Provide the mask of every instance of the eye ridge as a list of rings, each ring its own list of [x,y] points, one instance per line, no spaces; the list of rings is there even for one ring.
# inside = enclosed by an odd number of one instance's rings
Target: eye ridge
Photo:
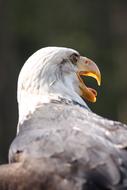
[[[74,64],[76,64],[80,56],[79,54],[75,53],[73,53],[70,57],[71,62]]]

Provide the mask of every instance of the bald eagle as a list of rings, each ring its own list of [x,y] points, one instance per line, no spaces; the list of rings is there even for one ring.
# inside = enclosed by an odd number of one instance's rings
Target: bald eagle
[[[97,93],[95,89],[86,86],[82,76],[90,76],[96,79],[99,86],[101,82],[101,75],[98,67],[93,61],[80,55],[78,51],[69,48],[59,47],[47,47],[39,50],[32,55],[26,62],[21,70],[18,80],[18,95],[17,95],[19,111],[19,118],[17,130],[17,135],[10,146],[9,155],[9,159],[10,163],[18,162],[21,163],[32,158],[38,160],[41,168],[42,165],[47,164],[44,171],[48,176],[49,167],[54,168],[53,172],[50,172],[50,183],[54,182],[52,178],[57,181],[54,188],[53,184],[51,188],[61,190],[65,189],[84,190],[123,190],[127,189],[127,153],[126,149],[127,145],[127,126],[119,122],[109,120],[97,115],[90,110],[85,101],[96,102]],[[49,189],[45,187],[41,189]]]

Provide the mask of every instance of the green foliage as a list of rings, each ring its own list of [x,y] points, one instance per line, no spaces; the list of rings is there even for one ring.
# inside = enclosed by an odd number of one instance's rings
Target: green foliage
[[[0,152],[4,153],[1,157],[5,158],[9,144],[15,134],[17,121],[16,92],[16,85],[18,74],[25,60],[36,50],[45,46],[62,46],[71,47],[78,50],[81,54],[94,60],[99,67],[102,73],[102,86],[98,90],[98,98],[96,104],[90,104],[91,109],[100,114],[106,117],[127,122],[127,82],[126,78],[127,66],[127,56],[126,52],[127,44],[126,40],[127,36],[126,18],[127,16],[127,1],[118,1],[110,0],[112,1],[96,0],[71,0],[67,1],[63,0],[56,0],[52,1],[48,0],[30,0],[32,1],[21,0],[3,1],[1,1],[0,12],[1,32],[0,39],[1,41],[0,46],[1,50],[0,75],[0,105],[1,103],[0,112]]]

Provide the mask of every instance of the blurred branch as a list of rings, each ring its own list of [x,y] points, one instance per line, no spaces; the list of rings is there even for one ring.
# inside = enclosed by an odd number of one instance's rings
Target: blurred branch
[[[61,163],[57,160],[52,160],[42,158],[44,159],[32,159],[28,161],[3,165],[0,166],[0,190],[43,190],[41,189],[50,190],[59,190],[57,189],[66,190],[75,189],[74,184],[67,179],[66,180],[64,176],[65,176],[70,173],[70,169],[67,164]],[[64,173],[63,171],[64,168]]]

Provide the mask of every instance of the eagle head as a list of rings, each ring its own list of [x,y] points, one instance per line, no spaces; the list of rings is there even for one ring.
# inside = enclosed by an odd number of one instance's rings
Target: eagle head
[[[99,86],[101,82],[101,75],[99,70],[96,64],[91,60],[87,58],[82,56],[75,50],[69,48],[59,47],[47,47],[39,50],[32,55],[26,62],[20,72],[18,80],[18,97],[19,111],[19,118],[23,118],[25,116],[30,112],[35,111],[36,107],[41,105],[44,103],[48,103],[52,100],[59,100],[59,98],[63,98],[71,101],[75,101],[81,104],[86,105],[83,99],[85,99],[91,102],[95,102],[96,100],[97,93],[94,89],[87,87],[83,79],[82,81],[82,76],[90,76],[96,79]]]

